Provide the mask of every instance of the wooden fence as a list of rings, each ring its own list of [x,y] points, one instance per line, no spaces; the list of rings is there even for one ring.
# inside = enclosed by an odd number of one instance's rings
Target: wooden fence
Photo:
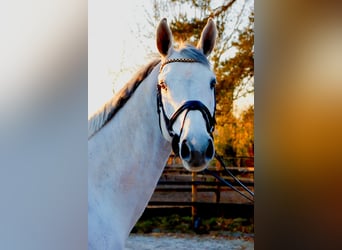
[[[253,205],[253,203],[236,192],[229,187],[215,179],[216,178],[211,175],[200,173],[191,173],[184,169],[179,159],[172,156],[169,159],[152,197],[147,207],[185,207],[192,206],[192,215],[196,215],[196,207],[201,204],[246,204]],[[254,192],[254,161],[253,157],[241,157],[239,158],[235,158],[225,159],[228,169],[246,186],[252,191]],[[249,194],[234,181],[232,177],[228,176],[219,163],[214,161],[214,165],[209,167],[209,169],[228,181],[239,190],[248,196]]]

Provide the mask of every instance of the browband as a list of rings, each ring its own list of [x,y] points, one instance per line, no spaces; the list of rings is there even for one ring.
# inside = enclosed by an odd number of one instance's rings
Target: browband
[[[198,62],[197,60],[188,58],[175,58],[173,59],[168,59],[166,60],[161,64],[159,72],[161,72],[164,66],[167,64],[175,62],[188,62],[192,63],[194,62]]]

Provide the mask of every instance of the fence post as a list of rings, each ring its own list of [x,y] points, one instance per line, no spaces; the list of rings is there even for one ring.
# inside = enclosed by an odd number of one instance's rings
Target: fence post
[[[197,186],[194,184],[192,184],[192,187],[191,200],[193,203],[197,201]],[[193,221],[194,219],[197,214],[197,209],[195,204],[193,204],[192,207],[192,215]],[[196,172],[192,172],[192,182],[196,181]]]
[[[216,181],[218,185],[216,186],[215,197],[216,195],[214,202],[216,203],[220,203],[220,198],[221,190],[220,183],[215,177],[215,183]],[[220,177],[221,176],[220,171],[222,169],[221,165],[217,160],[215,165],[217,173]]]

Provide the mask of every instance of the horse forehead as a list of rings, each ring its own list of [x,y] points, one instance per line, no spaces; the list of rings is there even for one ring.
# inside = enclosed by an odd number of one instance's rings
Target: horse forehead
[[[213,77],[213,72],[205,65],[198,63],[176,63],[170,67],[170,70],[168,75],[167,73],[167,78],[172,80],[187,81],[207,81],[211,78]]]

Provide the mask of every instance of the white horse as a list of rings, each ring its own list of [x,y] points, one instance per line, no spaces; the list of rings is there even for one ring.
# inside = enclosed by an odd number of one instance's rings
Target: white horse
[[[202,171],[214,156],[212,133],[214,127],[215,101],[215,76],[210,68],[207,57],[213,49],[217,32],[214,22],[210,19],[203,30],[197,48],[190,46],[186,46],[177,51],[173,47],[171,31],[165,18],[158,25],[156,36],[156,42],[161,58],[152,62],[140,71],[124,88],[88,120],[88,249],[124,249],[125,242],[131,230],[143,212],[151,197],[172,149],[179,154],[185,168],[191,171]]]

